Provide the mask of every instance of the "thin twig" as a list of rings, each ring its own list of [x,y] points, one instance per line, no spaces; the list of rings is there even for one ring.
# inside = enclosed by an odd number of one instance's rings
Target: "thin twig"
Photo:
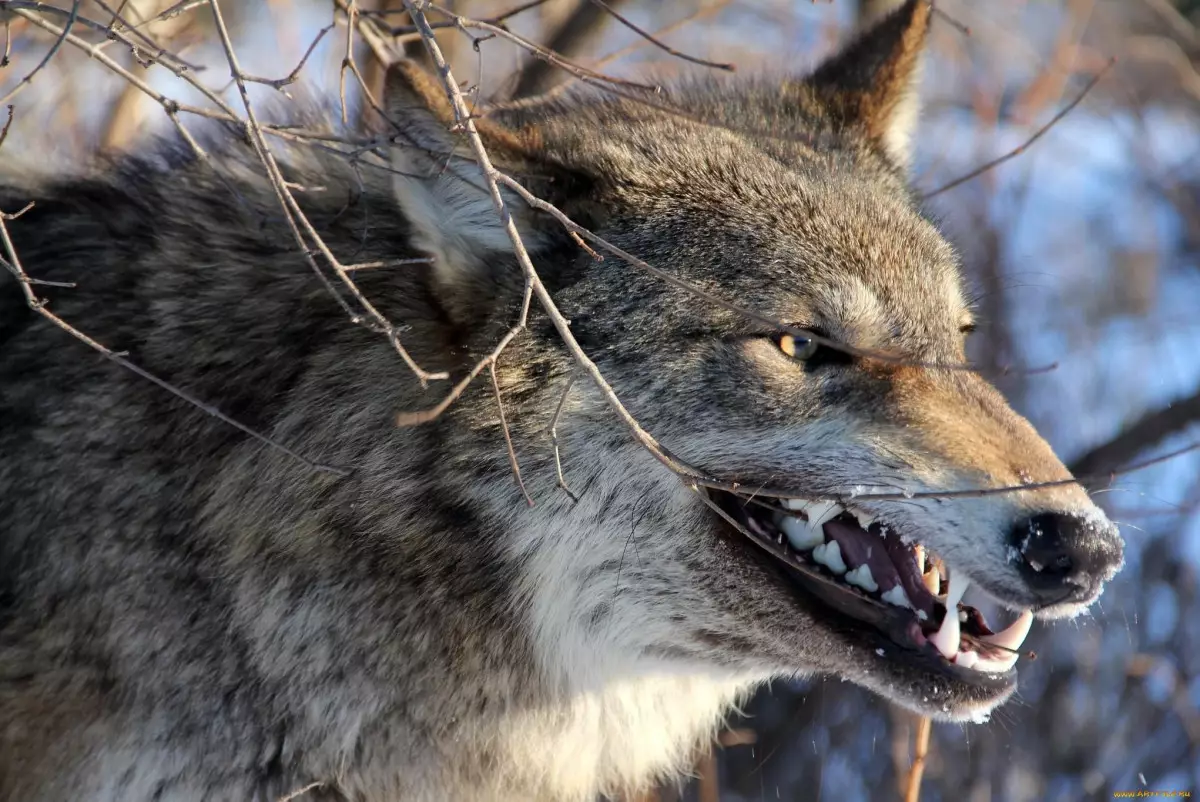
[[[586,44],[596,36],[609,18],[600,7],[586,2],[577,2],[573,11],[547,36],[546,48],[569,58],[582,52]],[[536,58],[527,61],[524,67],[518,71],[513,82],[515,97],[538,94],[549,88],[560,76],[546,60]],[[629,0],[613,0],[618,4]]]
[[[344,265],[343,269],[348,272],[358,271],[372,269],[393,267],[410,264],[428,264],[434,261],[431,257],[417,257],[415,258],[409,258]]]
[[[695,470],[670,456],[625,408],[597,366],[582,349],[570,329],[570,324],[558,309],[534,268],[499,187],[500,173],[494,168],[461,92],[428,24],[425,12],[428,0],[404,0],[414,23],[420,30],[427,49],[435,64],[454,113],[456,130],[461,131],[471,146],[494,207],[504,227],[525,278],[526,296],[534,294],[569,352],[591,378],[609,405],[630,430],[636,440],[667,467],[681,474],[694,474]]]
[[[35,67],[16,84],[4,97],[0,98],[0,104],[4,104],[11,100],[31,83],[35,75],[43,69],[54,57],[60,50],[76,21],[81,0],[74,0],[65,25],[52,47],[48,51]],[[0,2],[0,11],[4,11],[4,4]]]
[[[1084,99],[1116,62],[1116,58],[1112,57],[1087,83],[1078,95],[1024,142],[1012,150],[945,184],[923,195],[921,200],[927,200],[963,184],[987,172],[1021,154],[1036,142],[1084,100]]]
[[[1070,470],[1077,475],[1100,474],[1105,468],[1118,466],[1172,435],[1184,430],[1200,421],[1200,387],[1189,396],[1179,398],[1123,427],[1120,433],[1109,441],[1093,447],[1070,463]]]
[[[345,73],[354,63],[353,55],[354,33],[356,27],[357,11],[356,0],[347,0],[347,5],[345,10],[347,17],[346,48],[339,72],[339,93],[342,122],[343,126],[348,125],[348,118],[345,87]]]
[[[489,23],[499,25],[514,16],[544,4],[550,0],[529,0],[529,1],[499,14],[489,17],[484,20]],[[398,37],[412,35],[420,36],[418,29],[413,25],[403,25],[389,28],[391,34]],[[359,12],[365,15],[380,17],[393,14],[408,13],[403,9],[392,9],[381,11],[374,10]],[[430,28],[435,30],[458,27],[455,21],[430,22]]]
[[[733,72],[736,68],[732,63],[719,63],[688,55],[667,45],[622,15],[603,0],[588,0],[594,5],[602,9],[624,26],[637,34],[659,49],[679,59],[703,66]]]
[[[904,802],[919,802],[921,784],[929,748],[931,729],[931,721],[929,717],[921,716],[917,726],[914,755],[908,779]]]
[[[429,372],[420,367],[401,343],[397,329],[370,303],[303,213],[293,195],[287,187],[281,172],[267,144],[250,99],[244,78],[217,0],[209,0],[215,23],[234,81],[238,88],[246,114],[245,127],[257,155],[263,165],[298,246],[313,270],[323,281],[328,282],[312,254],[305,239],[306,235],[348,289],[355,300],[372,320],[376,328],[383,333],[406,364],[424,387],[428,381],[449,378],[446,372]],[[358,317],[352,315],[352,321],[361,322]]]
[[[160,378],[103,345],[48,310],[46,302],[35,295],[31,288],[36,282],[29,277],[23,267],[7,229],[6,220],[15,219],[31,207],[27,206],[16,214],[0,214],[0,242],[7,256],[5,265],[18,281],[29,308],[56,326],[118,365],[151,382],[205,413],[237,429],[268,446],[281,452],[315,470],[332,473],[339,476],[349,476],[348,470],[315,462],[301,455],[290,448],[230,417],[212,405]]]
[[[0,129],[0,147],[2,147],[9,133],[14,117],[14,105],[8,103],[7,108],[7,118],[4,124]]]
[[[660,87],[606,75],[584,67],[551,50],[497,25],[456,15],[452,11],[429,2],[428,8],[452,19],[456,27],[463,30],[472,29],[482,30],[499,38],[507,39],[526,50],[536,57],[564,70],[585,82],[603,87],[616,86],[658,94]]]
[[[552,444],[556,470],[557,484],[576,504],[580,499],[570,489],[565,482],[560,455],[560,451],[557,433],[557,425],[568,395],[575,382],[575,376],[571,375],[568,379],[549,424],[549,431]]]
[[[313,790],[324,787],[325,783],[317,781],[309,784],[293,791],[279,798],[276,802],[291,802]]]
[[[534,107],[548,102],[566,93],[574,84],[574,75],[569,77],[541,94],[511,100],[489,103],[477,111],[484,116],[500,111]],[[708,4],[696,9],[687,15],[657,30],[653,34],[655,38],[660,38],[696,20],[721,10],[730,4],[733,0],[711,0]],[[592,69],[598,69],[625,57],[649,44],[649,40],[640,38],[629,45],[611,53],[590,65]]]
[[[493,360],[489,366],[491,381],[498,410],[500,422],[506,446],[512,474],[517,485],[528,506],[533,508],[534,502],[530,496],[523,481],[519,464],[511,436],[506,417],[500,388],[496,373],[496,364]]]
[[[286,76],[280,79],[270,79],[249,75],[243,75],[244,80],[265,85],[280,91],[285,87],[297,81],[300,74],[316,47],[329,31],[335,27],[337,23],[331,23],[321,29],[308,47],[297,66]]]

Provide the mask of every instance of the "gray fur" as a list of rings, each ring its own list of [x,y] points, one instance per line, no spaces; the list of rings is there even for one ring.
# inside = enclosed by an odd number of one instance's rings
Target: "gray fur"
[[[732,704],[767,678],[822,671],[846,677],[914,709],[959,719],[995,707],[1012,689],[956,686],[917,666],[895,666],[813,603],[792,595],[694,494],[632,442],[591,385],[577,380],[558,427],[565,474],[580,502],[557,489],[547,424],[574,367],[542,314],[503,356],[498,373],[517,451],[535,507],[525,506],[510,474],[490,384],[480,379],[436,422],[397,429],[396,414],[436,403],[446,384],[423,391],[383,337],[351,323],[303,262],[249,153],[233,143],[216,160],[220,178],[181,151],[99,165],[78,175],[0,179],[0,209],[38,205],[9,226],[26,268],[38,279],[77,282],[76,289],[38,288],[56,313],[139,365],[317,461],[351,468],[348,478],[310,469],[106,361],[26,309],[14,282],[0,283],[0,800],[271,800],[315,782],[310,798],[338,800],[580,800],[635,789],[683,769]],[[529,175],[536,190],[615,243],[703,287],[777,319],[826,329],[832,338],[921,360],[962,361],[965,306],[955,253],[917,206],[878,118],[894,108],[845,100],[861,88],[862,54],[889,53],[928,13],[913,1],[817,82],[694,84],[671,94],[686,116],[594,98],[512,115],[490,138],[507,167]],[[542,214],[519,214],[537,263],[580,341],[643,425],[684,458],[711,472],[821,491],[860,485],[940,490],[1061,478],[1066,472],[1034,431],[974,374],[862,363],[809,371],[783,357],[762,327],[608,258],[596,264]],[[435,255],[438,263],[362,271],[357,278],[425,368],[461,375],[515,319],[522,281],[514,259],[491,232],[448,230],[413,205],[477,202],[451,191],[425,151],[454,147],[409,82],[393,90],[405,178],[365,170],[362,192],[346,164],[307,153],[287,165],[291,181],[326,190],[298,194],[307,213],[339,258],[352,263]],[[1023,582],[1005,560],[1002,539],[1019,516],[1049,509],[1104,520],[1078,488],[1063,488],[950,502],[879,503],[871,510],[931,545],[1012,608],[1031,606]],[[874,58],[870,74],[893,83],[899,61]],[[473,209],[459,210],[478,227],[491,225]]]

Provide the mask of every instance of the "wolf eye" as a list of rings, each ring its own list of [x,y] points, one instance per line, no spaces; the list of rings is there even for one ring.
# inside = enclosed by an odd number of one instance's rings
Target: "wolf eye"
[[[789,357],[804,364],[806,369],[813,370],[828,365],[849,365],[855,360],[853,355],[837,348],[821,345],[816,339],[794,336],[787,333],[776,335],[775,340],[780,350]],[[819,329],[810,329],[815,336],[826,339],[827,335]]]
[[[798,338],[786,333],[778,336],[777,343],[781,351],[790,358],[801,361],[805,361],[813,357],[821,347],[814,339]]]

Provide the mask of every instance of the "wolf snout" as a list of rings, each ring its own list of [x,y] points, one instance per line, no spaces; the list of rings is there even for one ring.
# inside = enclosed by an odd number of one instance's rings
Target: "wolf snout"
[[[1020,521],[1012,530],[1010,554],[1039,605],[1048,606],[1088,604],[1098,596],[1103,583],[1114,576],[1123,563],[1123,543],[1114,525],[1101,516],[1085,517],[1056,512],[1043,512]]]

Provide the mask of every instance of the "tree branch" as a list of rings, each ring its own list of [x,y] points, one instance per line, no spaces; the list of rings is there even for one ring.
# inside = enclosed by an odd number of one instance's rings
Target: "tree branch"
[[[1077,458],[1068,468],[1077,476],[1102,475],[1120,468],[1146,450],[1170,436],[1179,433],[1191,425],[1200,422],[1200,388],[1193,395],[1173,401],[1162,408],[1146,414],[1125,428],[1114,438],[1089,450]]]
[[[607,8],[583,0],[575,12],[568,17],[549,40],[545,49],[569,58],[579,53],[594,35],[596,35],[610,16],[609,9],[620,5],[627,0],[610,0]],[[534,58],[520,71],[512,97],[517,98],[540,94],[550,89],[559,79],[553,64]]]

